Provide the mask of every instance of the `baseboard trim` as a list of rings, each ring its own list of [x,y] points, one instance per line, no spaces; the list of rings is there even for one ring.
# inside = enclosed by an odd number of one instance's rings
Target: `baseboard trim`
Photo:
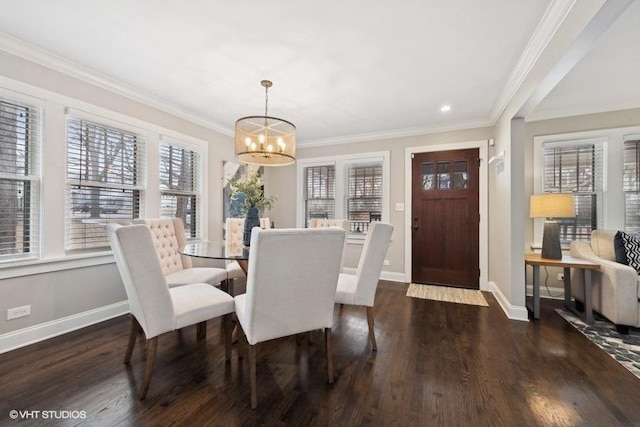
[[[113,318],[119,316],[129,313],[129,306],[128,301],[123,301],[117,303],[58,319],[0,335],[0,354],[67,333]]]
[[[404,273],[394,272],[382,271],[380,275],[380,279],[383,280],[392,281],[396,282],[407,283],[407,281]],[[342,273],[355,275],[358,269],[349,267],[345,267]]]
[[[529,322],[527,308],[522,306],[515,306],[510,303],[494,282],[490,281],[488,283],[490,291],[491,291],[498,302],[503,311],[508,318],[512,320],[525,321]]]
[[[564,288],[549,287],[548,290],[546,286],[540,286],[540,297],[543,298],[549,299],[564,300]],[[526,288],[528,296],[533,294],[533,286],[528,284]]]
[[[405,273],[391,272],[387,272],[383,271],[381,274],[380,278],[384,280],[392,281],[397,282],[406,283]]]

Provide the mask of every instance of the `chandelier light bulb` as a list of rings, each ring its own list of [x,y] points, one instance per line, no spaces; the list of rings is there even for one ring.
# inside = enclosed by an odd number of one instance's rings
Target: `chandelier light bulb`
[[[247,137],[245,140],[245,145],[248,147],[250,147],[252,143],[252,142],[251,138]]]

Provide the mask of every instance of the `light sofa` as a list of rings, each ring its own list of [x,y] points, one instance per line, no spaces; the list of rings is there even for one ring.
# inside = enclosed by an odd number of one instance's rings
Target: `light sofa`
[[[640,327],[640,291],[638,274],[633,267],[616,262],[614,239],[617,231],[609,230],[594,230],[591,235],[591,240],[587,242],[577,241],[571,242],[570,251],[570,256],[586,259],[601,264],[600,271],[592,270],[592,284],[593,308],[616,325],[616,329],[622,333],[628,333],[630,327]],[[580,303],[584,303],[584,270],[576,270],[571,276],[571,288],[572,296]]]

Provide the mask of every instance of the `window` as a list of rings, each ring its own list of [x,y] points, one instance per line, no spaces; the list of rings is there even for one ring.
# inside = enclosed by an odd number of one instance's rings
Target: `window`
[[[306,228],[311,218],[347,218],[350,222],[350,230],[349,237],[352,241],[363,240],[371,221],[388,221],[389,176],[388,169],[389,152],[378,152],[325,158],[303,159],[298,161],[298,180],[299,184],[298,207],[298,225]]]
[[[185,226],[186,238],[194,238],[199,236],[198,214],[200,194],[199,182],[200,164],[200,154],[177,144],[172,144],[164,140],[160,145],[160,174],[161,217],[174,217],[181,218]]]
[[[304,203],[304,227],[307,227],[310,219],[316,218],[321,219],[335,218],[335,165],[324,165],[322,166],[312,166],[304,168],[304,192],[305,196]]]
[[[0,219],[0,260],[39,256],[39,170],[38,166],[41,128],[40,109],[23,103],[0,99]]]
[[[108,249],[108,242],[104,223],[116,220],[131,220],[140,216],[144,173],[144,137],[137,133],[75,118],[67,118],[67,191],[65,249],[69,251],[83,249]]]
[[[602,190],[603,162],[603,145],[598,143],[582,144],[577,143],[573,144],[543,144],[543,150],[544,174],[543,191],[551,193],[573,193],[576,210],[576,218],[557,218],[560,228],[560,242],[566,244],[573,240],[590,240],[591,231],[598,227],[598,210],[599,196]]]
[[[629,140],[624,142],[624,150],[623,183],[623,187],[625,202],[625,231],[636,233],[640,231],[640,140]]]
[[[347,191],[346,195],[347,199],[345,204],[346,210],[346,218],[350,220],[350,233],[366,233],[371,222],[381,220],[382,216],[383,177],[382,172],[382,161],[372,163],[355,163],[347,165]]]

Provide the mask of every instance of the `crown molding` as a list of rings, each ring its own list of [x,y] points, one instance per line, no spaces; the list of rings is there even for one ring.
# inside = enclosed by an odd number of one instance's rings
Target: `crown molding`
[[[494,104],[489,117],[492,124],[495,124],[507,107],[540,57],[551,40],[564,21],[571,10],[577,2],[577,0],[553,0],[547,9],[510,75],[503,89]]]
[[[57,55],[8,35],[0,31],[0,49],[8,53],[93,85],[153,108],[202,126],[228,136],[233,136],[233,129],[219,125],[211,120],[174,104],[154,95],[121,82]]]
[[[379,132],[357,134],[340,137],[311,140],[297,143],[298,148],[308,148],[362,142],[369,142],[373,141],[425,135],[439,133],[466,130],[494,126],[487,119],[481,121],[469,122],[461,124],[448,126],[439,126],[410,128]]]
[[[598,114],[603,114],[615,112],[623,112],[626,110],[640,109],[640,104],[633,102],[635,103],[600,105],[597,110],[587,107],[576,106],[565,108],[548,109],[540,111],[535,110],[525,118],[525,122],[531,122],[580,116]]]

